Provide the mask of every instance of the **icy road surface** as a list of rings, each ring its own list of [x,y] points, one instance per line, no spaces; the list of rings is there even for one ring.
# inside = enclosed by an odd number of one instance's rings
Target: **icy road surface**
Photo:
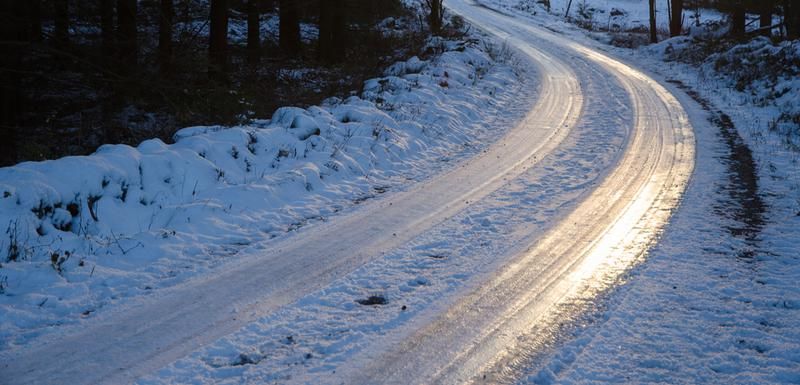
[[[599,289],[646,251],[668,220],[690,178],[694,162],[694,137],[686,114],[676,99],[664,88],[640,72],[591,49],[545,30],[461,1],[447,1],[450,8],[519,51],[540,76],[539,100],[520,124],[482,154],[455,169],[408,190],[367,203],[361,210],[300,231],[274,245],[267,253],[240,261],[210,275],[155,294],[137,306],[99,319],[75,335],[29,348],[0,371],[0,378],[19,383],[123,383],[142,378],[147,383],[214,382],[459,383],[488,376],[503,382],[516,375],[502,370],[506,362],[536,348],[536,340],[546,337],[548,323],[557,317],[559,302],[573,295]],[[417,306],[398,309],[369,312],[361,305],[327,306],[319,303],[351,289],[355,281],[385,281],[384,291],[392,291],[393,279],[408,281],[392,264],[415,250],[428,250],[420,243],[441,245],[425,258],[459,260],[453,251],[466,244],[461,265],[421,272],[423,265],[414,265],[417,286],[437,289],[437,295],[416,296],[404,287],[388,296],[390,301],[402,299]],[[287,373],[285,357],[300,354],[294,349],[310,340],[319,335],[302,355],[307,362]],[[538,214],[536,226],[512,218],[525,218],[525,206],[551,208]],[[436,286],[439,278],[461,268],[459,280]],[[474,219],[485,232],[462,232]],[[344,327],[339,312],[356,307]],[[280,339],[291,349],[264,342]],[[359,333],[348,335],[360,322],[365,326]]]
[[[621,272],[652,245],[677,204],[694,168],[694,139],[687,115],[677,100],[663,87],[640,72],[602,54],[546,30],[478,6],[468,1],[453,0],[446,3],[452,10],[516,47],[536,57],[544,55],[562,67],[578,69],[574,62],[588,60],[608,76],[616,78],[628,94],[634,111],[634,125],[626,152],[616,167],[588,197],[537,242],[487,282],[459,300],[434,321],[412,332],[403,342],[383,353],[381,357],[352,372],[356,383],[407,383],[411,377],[414,383],[461,383],[473,381],[510,382],[519,374],[508,370],[510,363],[525,356],[553,331],[546,326],[557,321],[558,304],[568,297],[604,289],[604,282],[613,282],[613,274]]]

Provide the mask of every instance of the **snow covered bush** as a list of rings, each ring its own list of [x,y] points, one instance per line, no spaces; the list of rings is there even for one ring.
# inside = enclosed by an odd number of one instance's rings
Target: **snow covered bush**
[[[290,232],[413,179],[419,179],[448,166],[439,159],[451,159],[478,151],[499,128],[480,123],[495,120],[508,105],[517,106],[522,85],[511,66],[493,61],[488,48],[476,40],[456,41],[438,38],[428,43],[433,51],[442,53],[422,60],[416,57],[389,67],[384,77],[366,81],[360,96],[328,99],[320,105],[307,108],[284,107],[276,110],[271,119],[234,127],[208,126],[186,128],[176,132],[173,145],[154,138],[134,147],[126,145],[105,145],[89,156],[76,156],[41,162],[28,162],[0,169],[0,265],[0,346],[21,342],[43,325],[65,323],[121,298],[177,283],[198,272],[206,271],[251,244]]]
[[[778,111],[775,120],[770,124],[770,128],[784,135],[788,144],[799,149],[800,135],[800,40],[793,40],[776,42],[765,37],[757,37],[747,42],[739,44],[720,38],[718,29],[707,26],[707,28],[699,29],[690,36],[683,36],[670,39],[648,48],[666,61],[679,61],[697,65],[707,78],[717,79],[732,88],[749,96],[749,102],[757,106],[774,106]]]

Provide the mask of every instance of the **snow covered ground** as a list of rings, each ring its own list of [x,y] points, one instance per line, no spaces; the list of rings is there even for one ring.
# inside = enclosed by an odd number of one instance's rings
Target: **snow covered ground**
[[[65,325],[79,323],[128,298],[149,294],[210,271],[241,253],[254,253],[266,239],[286,236],[299,228],[351,209],[361,202],[435,174],[472,155],[503,134],[532,97],[530,78],[502,61],[511,58],[471,37],[468,41],[432,40],[429,47],[443,53],[429,60],[412,59],[391,66],[384,77],[368,81],[359,97],[327,100],[321,107],[278,109],[270,120],[258,120],[240,127],[190,127],[177,132],[172,146],[153,139],[138,146],[106,145],[90,156],[23,164],[0,169],[0,219],[5,231],[0,240],[0,348],[5,354]]]
[[[432,61],[409,60],[391,67],[384,78],[368,81],[360,97],[330,101],[306,110],[285,108],[271,118],[240,127],[194,127],[179,132],[173,146],[150,140],[137,147],[105,146],[94,155],[0,168],[0,219],[9,223],[0,245],[0,355],[7,364],[18,352],[71,325],[80,327],[132,300],[219,270],[243,255],[257,254],[300,229],[314,230],[330,217],[354,211],[359,203],[376,198],[390,206],[394,193],[484,151],[521,117],[535,100],[536,75],[493,60],[481,42],[432,42],[432,47],[447,51]],[[590,311],[563,331],[557,344],[523,367],[524,383],[664,382],[795,383],[800,381],[800,290],[795,283],[800,273],[797,240],[800,236],[800,180],[797,151],[788,150],[784,129],[766,130],[776,117],[797,105],[794,90],[781,95],[782,106],[752,107],[757,93],[731,91],[730,79],[683,64],[662,62],[666,51],[680,48],[680,40],[634,51],[612,48],[586,37],[584,31],[542,13],[531,20],[648,69],[674,91],[687,87],[710,110],[695,124],[698,166],[683,203],[662,241],[626,278],[626,283],[590,304]],[[403,341],[416,326],[424,325],[473,286],[488,277],[584,198],[621,158],[634,114],[623,86],[583,59],[576,58],[557,79],[577,76],[586,108],[580,121],[564,133],[561,146],[534,167],[522,169],[488,196],[466,202],[436,226],[317,290],[216,340],[139,381],[143,383],[338,383],[354,377],[385,348]],[[508,12],[528,12],[511,0],[483,0]],[[492,51],[496,57],[509,58],[502,48]],[[645,2],[585,1],[597,4]],[[684,94],[681,102],[696,103]],[[231,317],[248,317],[234,310]]]
[[[141,381],[158,383],[270,381],[327,382],[358,377],[361,365],[372,363],[373,353],[392,347],[480,282],[493,277],[510,259],[536,265],[544,253],[524,251],[581,202],[582,213],[565,224],[574,240],[558,231],[551,241],[573,250],[591,245],[595,232],[582,233],[582,228],[604,233],[598,221],[613,226],[618,211],[608,211],[609,206],[639,215],[629,202],[643,200],[645,208],[673,207],[675,193],[658,194],[663,205],[650,206],[651,192],[682,189],[692,167],[692,134],[668,93],[655,88],[633,70],[618,64],[619,76],[607,76],[613,62],[605,70],[587,58],[576,58],[553,45],[541,52],[534,46],[516,43],[525,52],[526,64],[535,69],[543,95],[532,108],[522,97],[512,106],[528,115],[507,134],[480,154],[433,181],[417,184],[413,190],[387,194],[355,211],[402,217],[410,215],[391,208],[406,207],[412,210],[411,223],[394,234],[384,229],[399,226],[391,219],[351,215],[301,229],[293,244],[305,245],[307,239],[318,240],[312,249],[278,249],[266,258],[249,258],[251,268],[233,275],[246,284],[211,277],[164,291],[179,294],[165,299],[155,294],[151,306],[110,317],[98,315],[96,320],[120,322],[85,322],[84,330],[54,343],[10,354],[0,372],[32,383],[45,377],[51,381],[133,379],[168,366]],[[275,291],[271,279],[291,287],[293,283],[275,275],[275,264],[304,284],[291,292],[307,295],[296,298],[277,291],[276,299],[263,297]],[[339,259],[363,261],[352,270],[326,275]],[[552,274],[540,278],[538,267],[517,269],[526,274],[508,281],[533,278],[546,285]],[[407,240],[381,247],[359,237]],[[572,266],[573,259],[555,256],[557,264]],[[653,106],[654,114],[640,114],[645,106]],[[255,304],[238,301],[242,297],[263,301]],[[321,277],[322,284],[296,276]],[[185,329],[199,330],[199,334],[181,335]],[[337,234],[358,249],[339,243]],[[507,298],[501,298],[492,305],[506,306]],[[620,234],[630,234],[624,220]],[[318,256],[327,263],[317,263],[308,256]],[[42,368],[41,360],[57,363]],[[648,132],[645,121],[656,121]],[[460,342],[467,343],[470,333],[465,333]],[[621,178],[605,178],[612,171]],[[80,344],[80,355],[71,351]],[[222,331],[205,334],[209,328]],[[291,298],[282,304],[281,295]]]
[[[800,383],[800,288],[796,283],[800,275],[800,154],[797,150],[797,125],[780,119],[782,115],[800,113],[800,94],[796,77],[760,80],[736,90],[737,77],[715,71],[714,59],[699,67],[671,61],[680,56],[690,39],[681,37],[636,50],[603,48],[687,92],[708,110],[706,125],[694,122],[698,144],[697,169],[681,206],[661,240],[642,264],[630,272],[622,285],[591,305],[591,310],[572,325],[565,327],[560,341],[527,365],[522,383],[543,384],[642,383]],[[763,68],[764,55],[798,57],[797,42],[775,46],[764,39],[716,55],[739,61],[745,69]],[[608,42],[610,37],[589,33],[538,10],[531,20],[584,42],[590,38]],[[485,0],[488,5],[531,18],[531,12],[521,11],[517,1]],[[610,2],[586,0],[588,4],[599,7]]]
[[[480,2],[496,8],[526,14],[533,14],[542,15],[548,13],[562,17],[568,14],[572,21],[586,28],[618,32],[627,31],[645,31],[649,29],[649,7],[648,0],[549,0],[550,4],[549,12],[544,6],[545,2],[541,0],[481,0]],[[723,16],[715,10],[688,8],[684,11],[684,25],[689,28],[711,22],[718,22]],[[656,0],[656,25],[660,34],[669,34],[669,14],[666,0]]]

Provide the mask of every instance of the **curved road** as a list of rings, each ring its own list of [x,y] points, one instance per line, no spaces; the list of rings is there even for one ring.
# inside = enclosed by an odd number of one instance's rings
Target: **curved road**
[[[694,168],[694,136],[687,114],[673,95],[646,75],[589,47],[583,46],[544,28],[531,25],[513,17],[480,6],[468,0],[447,0],[449,8],[466,19],[538,60],[561,61],[560,66],[579,68],[570,62],[577,60],[588,61],[604,73],[617,79],[629,94],[634,110],[634,128],[626,152],[616,167],[590,195],[534,245],[509,263],[490,280],[459,300],[428,324],[397,332],[403,342],[359,362],[344,371],[350,376],[344,383],[370,384],[375,383],[511,383],[518,379],[529,358],[540,348],[555,339],[559,322],[565,317],[575,317],[580,308],[566,306],[601,292],[648,250],[668,221],[672,210],[676,208]]]
[[[352,370],[342,369],[342,376],[351,375],[347,383],[408,382],[411,377],[420,383],[460,383],[488,373],[499,381],[511,379],[515,372],[506,370],[519,357],[529,355],[535,344],[521,343],[539,338],[531,323],[546,322],[559,302],[582,290],[609,264],[627,265],[651,244],[675,207],[693,169],[694,141],[686,114],[671,94],[645,75],[602,54],[550,32],[459,0],[446,3],[455,11],[527,54],[540,77],[539,99],[521,123],[481,155],[408,190],[372,202],[322,225],[308,227],[274,244],[263,254],[250,256],[205,276],[127,304],[76,327],[59,332],[21,351],[3,352],[0,368],[0,383],[123,383],[148,374],[241,327],[328,284],[427,231],[463,210],[465,201],[479,201],[533,167],[559,147],[581,116],[585,100],[571,60],[577,55],[621,83],[634,104],[634,126],[624,154],[609,175],[573,211],[492,278],[423,325],[412,323],[398,332],[408,337],[400,345],[382,347],[381,359],[353,360]]]

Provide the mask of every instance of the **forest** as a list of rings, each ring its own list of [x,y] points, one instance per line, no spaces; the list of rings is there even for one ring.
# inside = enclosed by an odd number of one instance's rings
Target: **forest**
[[[444,16],[442,0],[403,1],[390,0],[6,0],[0,10],[0,48],[1,126],[0,167],[23,161],[52,159],[67,155],[87,155],[104,143],[136,144],[153,136],[169,142],[175,130],[192,125],[232,125],[270,116],[275,109],[284,105],[309,106],[331,96],[344,96],[359,89],[364,80],[376,76],[392,62],[415,55],[426,55],[421,51],[428,36],[443,32]],[[800,35],[800,4],[790,0],[648,0],[652,10],[657,3],[666,3],[671,16],[669,35],[678,36],[686,30],[685,8],[714,7],[729,15],[731,41],[740,41],[755,33],[770,36],[774,29],[782,31],[774,39],[792,39]],[[758,29],[747,28],[747,13],[760,15]],[[659,40],[653,18],[649,33],[651,43]],[[536,0],[547,6],[548,0]]]
[[[12,165],[20,161],[52,159],[67,155],[88,154],[104,143],[136,144],[153,136],[169,142],[176,129],[192,125],[241,123],[255,117],[268,117],[278,107],[289,104],[304,106],[318,103],[324,98],[357,90],[365,79],[379,75],[384,67],[419,50],[429,30],[438,32],[442,23],[441,0],[426,1],[427,21],[397,0],[93,0],[4,0],[0,12],[2,61],[0,71],[3,140],[0,146],[0,166]]]
[[[685,21],[684,12],[684,7],[697,9],[702,7],[718,9],[728,14],[730,26],[729,33],[731,38],[739,40],[746,38],[747,27],[750,23],[747,19],[747,13],[759,15],[757,29],[752,29],[751,33],[760,34],[768,37],[772,37],[772,29],[779,28],[784,39],[794,39],[800,36],[800,4],[792,0],[668,0],[666,4],[670,22],[669,29],[670,36],[674,37],[682,34]],[[658,0],[648,0],[650,12],[650,41],[654,44],[658,39],[655,24],[655,14]],[[775,25],[773,17],[778,13],[781,17],[781,22]]]

